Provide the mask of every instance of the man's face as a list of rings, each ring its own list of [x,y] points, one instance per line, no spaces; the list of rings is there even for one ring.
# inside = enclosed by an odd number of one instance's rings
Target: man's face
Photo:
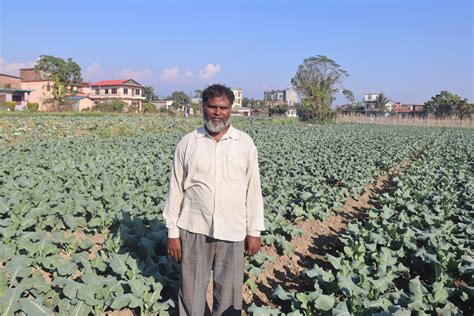
[[[204,123],[208,131],[215,134],[219,133],[223,130],[230,125],[231,105],[229,100],[224,96],[220,97],[213,97],[209,98],[207,104],[203,108]]]

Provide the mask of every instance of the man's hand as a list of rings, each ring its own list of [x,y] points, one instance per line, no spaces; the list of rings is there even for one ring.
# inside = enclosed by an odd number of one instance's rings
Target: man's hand
[[[246,248],[245,254],[251,256],[255,255],[260,249],[261,245],[261,238],[259,237],[255,237],[248,235],[247,234],[245,241],[245,250]]]
[[[168,256],[169,256],[173,257],[176,262],[180,263],[182,258],[182,253],[181,242],[180,238],[168,238],[167,250]]]

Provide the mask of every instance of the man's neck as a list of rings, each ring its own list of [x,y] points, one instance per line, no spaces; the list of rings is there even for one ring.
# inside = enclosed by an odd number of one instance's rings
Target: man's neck
[[[214,133],[208,130],[207,127],[204,126],[204,127],[209,135],[217,142],[219,142],[221,139],[223,137],[230,127],[230,125],[229,125],[221,131],[217,133]]]

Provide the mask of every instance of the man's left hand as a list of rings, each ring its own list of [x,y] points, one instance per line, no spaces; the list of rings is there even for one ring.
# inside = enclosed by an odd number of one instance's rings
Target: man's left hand
[[[245,250],[246,248],[245,254],[251,256],[255,255],[260,249],[261,245],[261,237],[256,237],[248,235],[247,234],[245,241]]]

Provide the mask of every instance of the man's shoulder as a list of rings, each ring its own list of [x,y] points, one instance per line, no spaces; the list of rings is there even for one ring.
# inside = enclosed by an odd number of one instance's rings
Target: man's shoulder
[[[234,131],[238,136],[239,139],[243,141],[252,143],[253,145],[253,141],[250,135],[249,135],[245,132],[241,130],[234,127],[233,126]]]
[[[195,141],[198,129],[196,129],[189,133],[188,133],[181,138],[177,144],[177,149],[178,147],[181,151],[182,150],[188,147],[188,145],[194,141]]]

